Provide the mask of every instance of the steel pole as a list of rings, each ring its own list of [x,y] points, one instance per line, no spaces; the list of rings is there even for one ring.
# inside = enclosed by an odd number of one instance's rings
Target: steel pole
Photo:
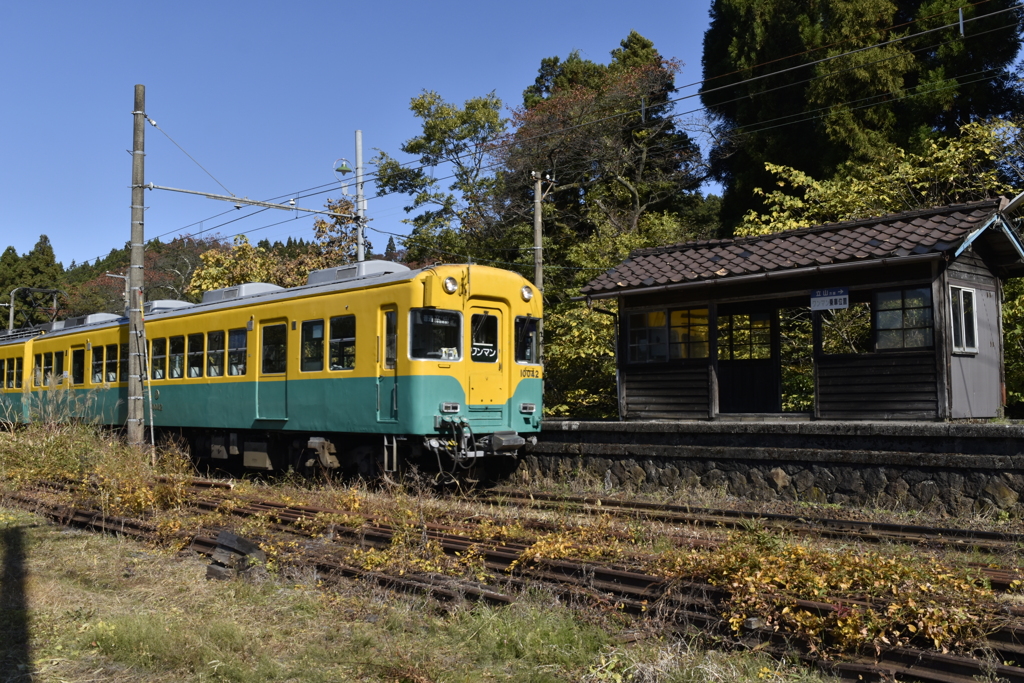
[[[362,130],[355,130],[356,158],[356,210],[358,223],[357,228],[357,262],[363,262],[365,257],[364,248],[364,227],[365,213],[363,179]]]
[[[128,276],[129,357],[128,364],[127,430],[129,443],[138,446],[144,445],[144,414],[142,368],[142,358],[145,348],[145,339],[142,315],[144,276],[144,146],[146,116],[145,111],[145,86],[138,83],[135,87],[133,141],[130,264]]]

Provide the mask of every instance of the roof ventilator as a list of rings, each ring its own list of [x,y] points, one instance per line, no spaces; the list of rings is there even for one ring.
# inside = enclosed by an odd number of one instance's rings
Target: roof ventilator
[[[321,285],[368,277],[379,277],[384,275],[408,271],[410,270],[407,266],[394,262],[379,260],[357,262],[337,267],[313,271],[308,274],[307,285]]]

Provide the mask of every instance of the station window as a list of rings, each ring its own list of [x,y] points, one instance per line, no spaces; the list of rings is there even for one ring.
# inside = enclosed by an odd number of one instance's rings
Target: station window
[[[704,359],[709,357],[709,312],[707,308],[693,309],[673,310],[669,312],[669,359]]]
[[[300,372],[318,372],[323,370],[324,346],[324,321],[320,320],[303,321],[301,331],[301,353]]]
[[[437,309],[414,309],[410,311],[411,327],[411,357],[415,359],[428,360],[457,361],[461,359],[461,318],[457,312]]]
[[[73,384],[78,385],[84,384],[85,372],[85,349],[73,349],[71,355],[71,379]]]
[[[42,354],[34,354],[33,377],[33,386],[41,386],[42,370]]]
[[[662,310],[630,314],[628,320],[629,325],[628,340],[628,358],[630,363],[639,363],[662,362],[667,361],[667,342],[666,311]]]
[[[281,324],[267,325],[262,327],[262,373],[269,374],[285,373],[287,369],[287,324]]]
[[[875,314],[876,350],[884,350],[918,348],[927,348],[933,345],[932,301],[930,288],[925,287],[876,293]]]
[[[183,335],[175,336],[169,338],[169,362],[168,375],[169,379],[178,379],[184,377],[185,343],[185,339]]]
[[[159,338],[152,341],[151,366],[152,378],[155,380],[162,380],[166,378],[167,350],[167,338]]]
[[[106,346],[106,381],[112,383],[117,382],[118,358],[118,344],[110,344]]]
[[[203,376],[204,352],[204,333],[188,334],[188,378],[198,378]]]
[[[355,368],[356,349],[355,340],[356,323],[354,314],[330,318],[330,339],[329,352],[330,370],[350,370]]]
[[[499,334],[498,317],[490,315],[486,314],[474,314],[471,319],[471,361],[493,363],[498,361],[498,346]]]
[[[53,373],[57,384],[63,384],[65,371],[64,366],[65,356],[65,352],[59,351],[54,353],[54,366]]]
[[[771,357],[771,313],[761,313],[725,315],[718,317],[718,360],[746,360],[767,359]]]
[[[129,354],[128,343],[120,344],[119,376],[119,382],[129,382]]]
[[[650,363],[686,359],[706,359],[709,355],[709,312],[707,308],[661,310],[630,314],[628,318],[628,358],[630,363]]]
[[[961,353],[977,353],[978,349],[976,332],[977,326],[975,301],[977,292],[973,289],[958,287],[951,287],[951,296],[953,339],[953,351]]]
[[[92,347],[92,362],[91,381],[95,384],[101,384],[103,381],[104,355],[104,347],[100,345]]]
[[[224,373],[225,339],[225,333],[222,331],[212,331],[207,334],[207,377],[222,377]]]
[[[539,362],[539,338],[538,329],[539,319],[530,317],[516,317],[515,322],[515,360],[519,363],[535,364]]]
[[[246,374],[247,348],[247,330],[243,328],[233,329],[228,331],[228,374],[231,376],[241,376]]]

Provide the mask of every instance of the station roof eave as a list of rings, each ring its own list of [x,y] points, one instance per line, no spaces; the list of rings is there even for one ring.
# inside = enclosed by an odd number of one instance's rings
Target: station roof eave
[[[1006,215],[999,211],[1007,205],[1004,198],[897,213],[860,220],[829,224],[763,236],[697,241],[634,251],[627,260],[594,279],[581,289],[581,299],[611,298],[623,295],[802,276],[848,270],[906,265],[956,256],[973,242],[1002,277],[1024,276],[1024,245]]]

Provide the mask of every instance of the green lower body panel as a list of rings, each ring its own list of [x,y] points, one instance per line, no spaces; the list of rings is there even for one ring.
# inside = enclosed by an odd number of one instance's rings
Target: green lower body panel
[[[502,405],[467,406],[461,384],[455,378],[439,376],[409,376],[389,379],[391,384],[383,385],[375,378],[354,378],[293,380],[270,382],[218,382],[206,384],[167,384],[152,388],[145,402],[147,424],[151,407],[154,426],[225,430],[279,430],[309,433],[436,434],[440,431],[434,424],[442,417],[465,418],[477,435],[510,429],[524,434],[540,431],[542,379],[521,380],[513,397]],[[125,425],[127,390],[121,386],[107,389],[59,391],[53,393],[68,395],[68,414],[109,425]],[[50,397],[37,398],[34,394],[3,394],[0,409],[20,414],[19,421],[28,421],[33,407],[43,405]],[[441,413],[441,403],[459,403],[459,413]],[[534,412],[523,412],[523,403],[535,406]]]

